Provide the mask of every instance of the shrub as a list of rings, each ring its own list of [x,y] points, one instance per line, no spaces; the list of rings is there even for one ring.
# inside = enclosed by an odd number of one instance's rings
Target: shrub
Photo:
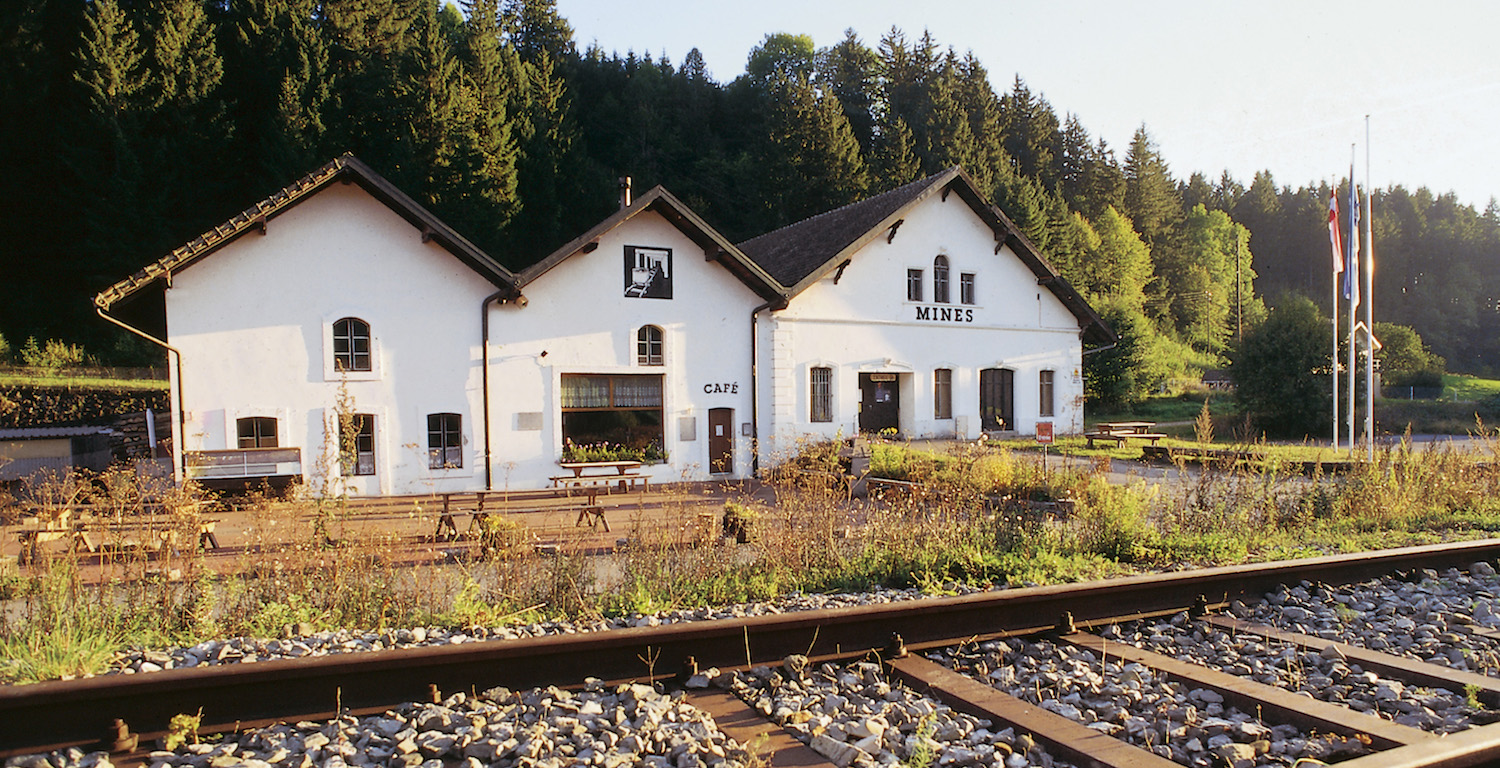
[[[84,363],[86,356],[82,345],[69,344],[56,339],[48,339],[44,345],[38,345],[36,337],[29,337],[20,352],[23,364],[29,367],[49,371],[78,366]]]

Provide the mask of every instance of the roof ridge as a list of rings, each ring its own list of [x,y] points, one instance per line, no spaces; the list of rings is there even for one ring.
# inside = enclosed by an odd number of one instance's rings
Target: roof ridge
[[[934,179],[947,173],[957,166],[953,166],[942,171],[914,180],[871,197],[848,203],[842,206],[804,218],[742,241],[740,243],[748,243],[763,237],[794,227],[814,222],[820,219],[844,212],[855,207],[870,205],[916,185],[928,186]]]

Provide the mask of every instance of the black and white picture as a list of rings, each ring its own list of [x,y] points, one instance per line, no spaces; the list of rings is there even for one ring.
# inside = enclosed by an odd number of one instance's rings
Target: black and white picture
[[[672,299],[672,249],[634,246],[624,246],[624,293],[625,297],[668,299]]]

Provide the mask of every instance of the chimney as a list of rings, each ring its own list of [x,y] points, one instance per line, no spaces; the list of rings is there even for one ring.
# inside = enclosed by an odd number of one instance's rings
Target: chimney
[[[618,183],[621,209],[627,208],[632,204],[631,181],[631,177],[627,176],[618,177]]]

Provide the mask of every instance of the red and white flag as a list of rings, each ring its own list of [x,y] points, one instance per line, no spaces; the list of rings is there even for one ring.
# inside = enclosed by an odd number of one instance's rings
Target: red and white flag
[[[1345,255],[1341,240],[1336,186],[1330,193],[1328,217],[1328,225],[1332,252],[1334,275],[1343,273]]]

